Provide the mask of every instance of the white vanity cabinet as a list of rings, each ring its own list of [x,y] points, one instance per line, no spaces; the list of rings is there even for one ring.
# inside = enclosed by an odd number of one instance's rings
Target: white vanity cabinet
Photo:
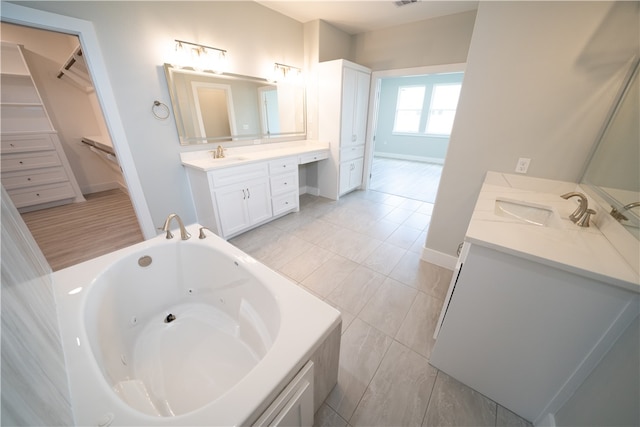
[[[225,167],[208,171],[203,171],[187,168],[190,183],[194,199],[198,221],[223,238],[228,239],[274,218],[299,209],[298,182],[298,157],[291,156],[242,165]]]
[[[319,185],[320,195],[335,200],[340,196],[361,186],[366,138],[366,127],[371,71],[367,68],[345,60],[336,60],[318,63],[318,127],[319,139],[331,141],[331,161],[321,163],[319,170]]]
[[[1,159],[2,183],[17,208],[23,212],[84,200],[52,123],[25,61],[20,46],[2,41],[2,60],[1,67],[2,89],[0,102],[1,112]]]
[[[524,418],[534,422],[539,421],[548,413],[554,413],[584,380],[622,331],[638,314],[638,294],[569,269],[564,269],[523,256],[476,243],[465,242],[442,312],[436,341],[430,360],[431,364]]]

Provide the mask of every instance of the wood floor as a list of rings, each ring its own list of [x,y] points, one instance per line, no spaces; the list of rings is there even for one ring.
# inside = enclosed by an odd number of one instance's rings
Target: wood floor
[[[434,203],[442,171],[442,165],[437,164],[377,157],[374,157],[371,180],[369,189],[375,191],[430,203]]]
[[[139,242],[144,240],[132,205],[128,195],[121,190],[117,189],[85,195],[86,201],[22,214],[24,220],[54,272],[56,271]]]

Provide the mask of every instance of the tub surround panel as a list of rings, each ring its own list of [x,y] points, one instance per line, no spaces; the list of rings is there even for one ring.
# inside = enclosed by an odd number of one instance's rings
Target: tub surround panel
[[[2,425],[72,425],[73,421],[68,382],[65,371],[65,363],[56,316],[56,307],[50,274],[51,270],[3,187],[2,191],[1,230],[2,297],[1,301],[2,325],[2,381]]]

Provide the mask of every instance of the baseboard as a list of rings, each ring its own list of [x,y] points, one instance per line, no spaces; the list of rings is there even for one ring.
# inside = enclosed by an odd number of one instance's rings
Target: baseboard
[[[122,188],[121,184],[116,181],[107,182],[87,185],[82,187],[81,190],[82,194],[90,194],[98,192],[111,190],[115,189]]]
[[[453,270],[455,269],[458,258],[429,248],[423,247],[422,250],[421,259],[425,261],[439,266],[445,268]]]
[[[299,188],[299,193],[300,195],[305,194],[309,194],[315,196],[319,196],[320,192],[319,188],[308,186],[304,186]]]
[[[443,165],[444,163],[444,159],[438,158],[420,156],[410,155],[406,155],[393,153],[379,152],[374,152],[374,157],[386,158],[393,159],[415,161],[427,163],[431,163]]]

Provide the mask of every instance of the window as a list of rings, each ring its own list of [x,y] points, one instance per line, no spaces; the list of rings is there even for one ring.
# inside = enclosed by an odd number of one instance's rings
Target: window
[[[393,128],[393,132],[402,133],[418,133],[420,128],[420,121],[424,102],[425,86],[401,86],[398,90],[398,94],[395,118]]]
[[[443,135],[450,135],[455,115],[460,92],[461,88],[461,84],[436,84],[434,86],[425,131],[426,134]]]

